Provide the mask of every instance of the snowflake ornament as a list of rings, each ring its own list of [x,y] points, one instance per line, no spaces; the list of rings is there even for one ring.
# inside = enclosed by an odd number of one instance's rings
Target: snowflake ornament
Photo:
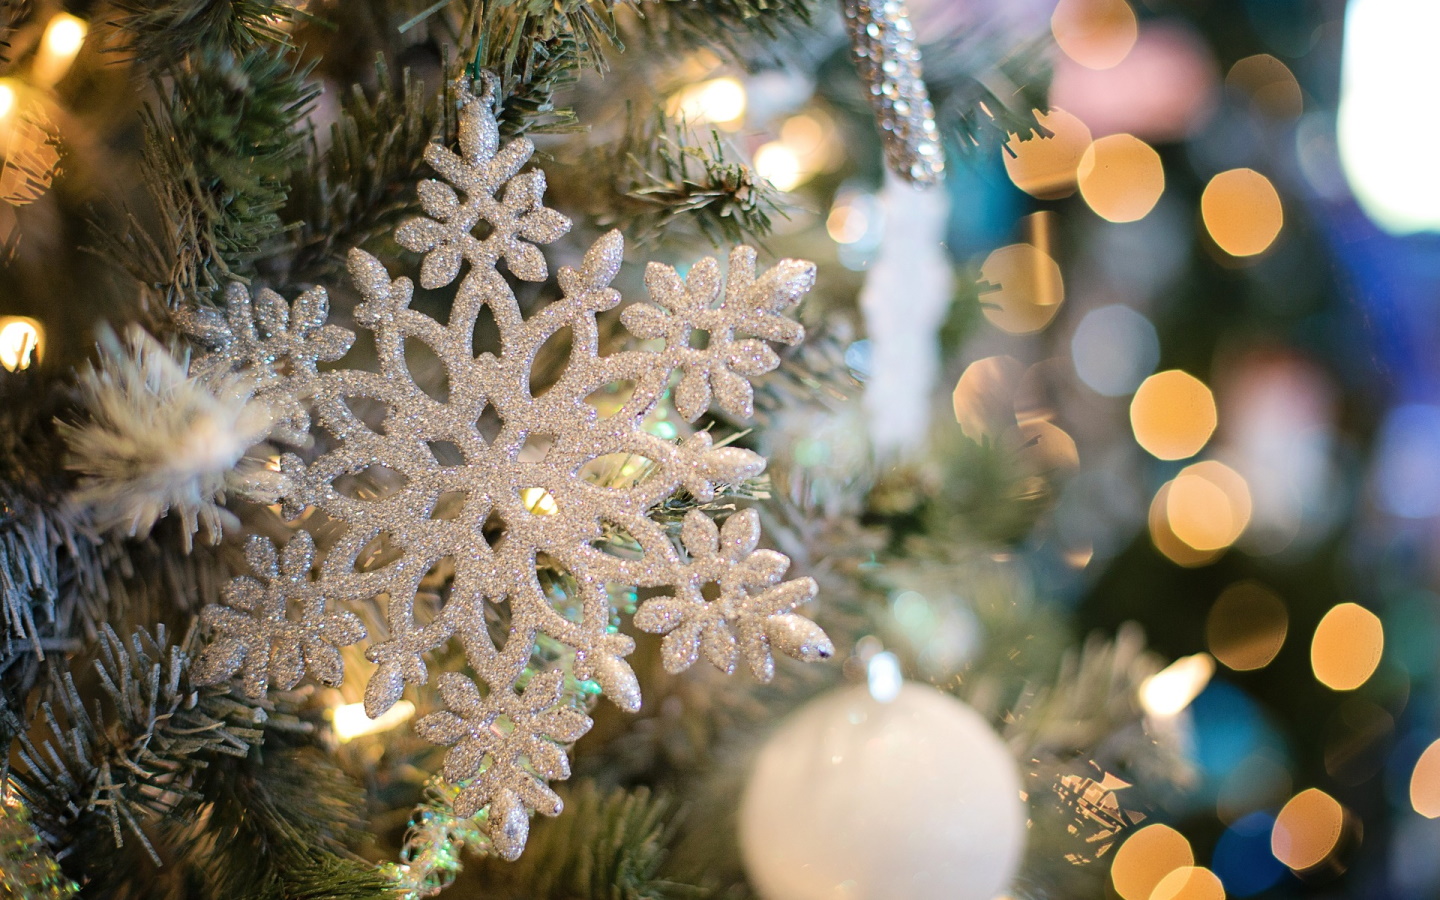
[[[308,290],[290,308],[277,295],[231,287],[225,317],[193,318],[190,331],[212,351],[194,364],[204,371],[250,375],[286,425],[270,437],[303,449],[313,425],[327,437],[314,459],[284,454],[282,510],[292,517],[311,507],[345,528],[318,558],[312,535],[302,531],[277,555],[266,538],[254,537],[247,553],[253,577],[238,578],[224,600],[203,613],[214,639],[196,663],[199,682],[219,682],[240,671],[250,693],[294,685],[305,671],[328,684],[343,678],[337,647],[366,638],[358,618],[347,611],[384,596],[385,634],[372,637],[365,709],[374,718],[429,678],[428,658],[457,638],[473,676],[447,671],[437,678],[446,709],[420,719],[418,733],[450,748],[444,772],[459,788],[457,814],[488,810],[485,827],[499,855],[514,859],[524,846],[530,810],[554,816],[561,805],[545,781],[569,776],[565,751],[591,724],[562,694],[560,674],[528,670],[537,640],[547,636],[573,650],[573,670],[627,711],[640,708],[640,689],[627,661],[634,640],[611,629],[613,585],[656,592],[635,613],[637,627],[665,635],[664,665],[679,672],[703,655],[728,673],[742,655],[762,681],[773,676],[772,649],[806,662],[834,652],[822,629],[792,611],[817,591],[812,579],[783,580],[789,559],[757,548],[760,521],[752,510],[732,514],[720,528],[700,509],[687,514],[678,546],[652,511],[682,489],[701,501],[764,470],[765,460],[749,450],[715,445],[703,430],[675,443],[641,427],[679,376],[674,406],[692,422],[714,402],[733,415],[751,414],[751,377],[773,370],[779,359],[765,341],[796,344],[804,330],[781,314],[813,286],[814,265],[789,259],[757,274],[753,249],[735,249],[724,286],[717,261],[704,259],[686,277],[652,262],[645,276],[653,304],[632,304],[621,317],[630,332],[661,347],[600,355],[596,315],[621,302],[611,283],[621,263],[623,243],[617,231],[599,238],[580,264],[557,272],[561,297],[525,319],[499,264],[525,282],[549,277],[540,245],[565,235],[571,222],[543,205],[544,173],[520,171],[534,151],[523,137],[501,147],[489,81],[482,97],[461,86],[460,153],[432,144],[424,158],[445,179],[419,185],[425,214],[396,229],[398,243],[424,255],[418,279],[427,290],[461,281],[446,323],[409,308],[413,284],[357,248],[348,267],[362,298],[353,319],[374,336],[379,371],[317,368],[344,355],[355,335],[326,321],[324,288]],[[532,393],[530,372],[540,347],[568,327],[573,350],[558,381]],[[443,363],[444,387],[421,390],[406,365],[406,343],[422,342]],[[432,619],[416,619],[417,591],[432,571],[449,574],[448,598]],[[558,609],[540,582],[542,566],[569,574],[572,608]],[[500,334],[500,354],[473,350],[476,318],[487,305]],[[609,460],[643,459],[645,476],[620,483],[593,475]],[[619,383],[634,384],[629,397],[605,415],[586,400]],[[487,627],[486,606],[509,603],[509,635],[496,643]],[[385,419],[374,428],[355,410],[383,406]],[[609,552],[616,534],[636,553]],[[365,474],[375,492],[346,487]],[[709,335],[703,349],[690,346],[697,329]],[[542,459],[521,450],[549,443]]]

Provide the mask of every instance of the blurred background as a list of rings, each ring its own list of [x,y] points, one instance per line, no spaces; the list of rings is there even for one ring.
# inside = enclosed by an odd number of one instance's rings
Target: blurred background
[[[1192,770],[1145,800],[1144,815],[1101,829],[1093,805],[1070,798],[1072,812],[1107,836],[1065,860],[1105,874],[1084,887],[1033,893],[1145,900],[1174,868],[1200,866],[1217,877],[1180,886],[1161,900],[1231,897],[1440,897],[1440,569],[1440,116],[1431,107],[1440,82],[1440,2],[1422,0],[916,0],[909,7],[951,150],[944,183],[926,191],[888,175],[837,25],[781,65],[743,65],[705,50],[680,55],[657,86],[665,109],[704,139],[713,131],[757,177],[749,210],[769,211],[765,254],[816,260],[821,279],[804,317],[830,340],[852,396],[808,417],[783,403],[768,410],[777,489],[808,509],[886,529],[892,557],[912,557],[910,538],[973,547],[987,565],[1019,565],[1044,614],[1067,620],[1075,637],[1139,626],[1166,667],[1139,685],[1139,703],[1151,731],[1170,727]],[[0,365],[70,365],[88,353],[94,320],[123,318],[139,305],[112,265],[80,251],[90,228],[121,233],[119,210],[139,196],[137,98],[86,36],[100,4],[35,14],[25,71],[0,82],[0,223],[9,259],[0,281]],[[845,655],[865,663],[882,645],[900,654],[908,677],[944,684],[1018,651],[1036,632],[1004,632],[967,602],[941,600],[934,568],[918,563],[892,577]],[[606,225],[627,208],[583,182],[599,142],[618,133],[617,102],[648,76],[625,66],[572,89],[575,108],[600,137],[537,136],[558,207]],[[337,120],[348,81],[366,81],[376,44],[433,82],[445,61],[424,27],[381,40],[379,26],[332,30],[296,25],[327,62],[325,90],[308,117],[322,131]],[[254,271],[299,284],[323,270],[267,269],[263,258]],[[698,256],[660,245],[662,259]]]

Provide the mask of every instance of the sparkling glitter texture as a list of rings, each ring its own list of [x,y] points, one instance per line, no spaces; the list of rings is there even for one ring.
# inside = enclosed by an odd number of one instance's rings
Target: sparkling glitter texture
[[[773,674],[772,649],[809,661],[834,652],[822,630],[792,611],[816,592],[811,578],[782,581],[789,559],[757,547],[758,519],[752,511],[732,514],[721,529],[700,510],[688,514],[679,547],[650,511],[682,488],[700,501],[764,470],[764,458],[744,449],[715,446],[705,431],[674,443],[641,428],[679,373],[675,409],[692,421],[713,403],[737,416],[751,413],[751,377],[773,370],[779,361],[765,340],[795,344],[804,330],[780,314],[813,286],[814,265],[789,259],[757,275],[753,249],[736,248],[724,283],[716,260],[701,260],[684,279],[671,267],[651,263],[646,278],[653,303],[629,306],[622,319],[635,335],[663,346],[599,356],[596,315],[621,301],[609,285],[621,264],[623,243],[617,231],[599,238],[578,266],[557,272],[562,297],[525,319],[499,265],[525,282],[547,279],[546,259],[537,247],[566,234],[571,222],[543,205],[544,173],[521,171],[534,149],[523,137],[501,147],[490,92],[478,98],[461,86],[460,153],[432,144],[424,158],[445,179],[419,185],[425,216],[403,224],[394,235],[402,246],[424,254],[418,280],[427,289],[461,280],[447,324],[409,308],[413,285],[361,250],[351,251],[349,271],[363,299],[353,318],[374,336],[380,371],[316,369],[344,354],[354,335],[325,321],[326,292],[313,288],[289,307],[276,295],[232,288],[226,317],[193,321],[192,333],[212,350],[195,365],[253,376],[284,412],[288,426],[274,437],[301,446],[312,421],[329,436],[316,459],[282,456],[286,516],[316,508],[346,529],[321,555],[309,533],[300,531],[278,555],[265,537],[253,537],[247,553],[252,575],[236,579],[225,600],[203,613],[214,638],[196,664],[200,682],[217,682],[241,671],[250,693],[294,685],[305,673],[332,685],[344,677],[337,647],[366,638],[359,619],[342,608],[386,595],[386,634],[366,650],[376,667],[365,692],[366,714],[377,717],[397,701],[406,686],[428,682],[427,657],[457,638],[480,683],[453,671],[440,675],[439,692],[446,707],[416,724],[422,736],[451,747],[445,765],[460,816],[488,810],[484,827],[498,854],[513,859],[523,849],[531,809],[554,816],[561,804],[544,782],[569,776],[564,748],[589,729],[590,720],[565,702],[554,673],[527,677],[536,641],[548,637],[572,649],[575,677],[594,681],[622,709],[639,709],[640,687],[626,660],[634,641],[611,629],[610,585],[671,590],[640,605],[635,621],[645,630],[666,633],[666,665],[683,670],[700,654],[728,672],[742,654],[760,679]],[[536,396],[531,391],[531,367],[542,344],[568,327],[571,355],[558,380]],[[405,346],[419,340],[444,364],[444,389],[421,390],[407,369]],[[453,571],[447,603],[427,622],[416,621],[416,593],[431,571]],[[547,596],[536,567],[542,553],[545,566],[568,573],[575,588],[561,610]],[[594,478],[595,460],[643,459],[645,476],[620,482]],[[475,318],[487,304],[499,331],[501,352],[474,354]],[[604,417],[585,399],[621,381],[635,385],[630,397]],[[509,603],[509,634],[498,644],[486,630],[485,603]],[[385,407],[385,420],[374,430],[356,413],[356,404]],[[344,491],[345,477],[359,475],[382,490]],[[535,437],[549,442],[542,459],[520,452]],[[607,553],[618,533],[634,553]],[[493,438],[481,434],[481,418],[501,423]],[[690,346],[696,329],[709,334],[703,350]],[[721,586],[714,601],[700,594],[709,582]]]
[[[851,42],[852,56],[862,83],[866,86],[881,132],[884,153],[889,169],[904,179],[922,185],[937,184],[943,175],[944,159],[934,112],[923,76],[921,55],[905,3],[901,0],[843,0],[843,11]]]

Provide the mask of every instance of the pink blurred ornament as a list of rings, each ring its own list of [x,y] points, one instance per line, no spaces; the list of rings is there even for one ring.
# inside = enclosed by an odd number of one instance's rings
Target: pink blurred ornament
[[[1127,132],[1154,144],[1184,140],[1207,122],[1215,106],[1219,80],[1218,67],[1205,40],[1190,27],[1174,22],[1143,23],[1133,48],[1119,64],[1104,70],[1089,69],[1061,54],[1057,54],[1050,103],[1071,112],[1087,124],[1095,137]]]

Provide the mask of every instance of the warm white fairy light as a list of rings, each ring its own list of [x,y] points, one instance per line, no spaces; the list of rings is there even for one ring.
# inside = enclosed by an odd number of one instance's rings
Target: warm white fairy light
[[[88,31],[88,26],[85,21],[67,13],[59,13],[52,18],[46,27],[31,73],[31,81],[42,88],[52,86],[65,76],[82,46]]]
[[[867,685],[869,692],[874,699],[882,703],[889,703],[897,697],[903,685],[903,677],[898,658],[891,652],[885,651],[877,654],[869,660],[866,667]]]
[[[8,371],[15,372],[28,368],[40,359],[43,349],[43,327],[33,319],[15,316],[0,318],[0,365]],[[4,99],[0,99],[1,106]]]
[[[347,742],[357,737],[391,729],[396,727],[413,717],[416,707],[410,701],[400,700],[384,713],[373,719],[366,715],[363,703],[344,704],[334,708],[332,714],[332,724],[336,735],[341,742]]]
[[[705,122],[726,125],[739,122],[747,110],[747,95],[744,87],[736,78],[724,77],[707,81],[687,88],[676,95],[671,102],[670,111],[691,123]]]
[[[1139,698],[1142,706],[1149,715],[1164,718],[1176,715],[1185,709],[1204,690],[1213,675],[1215,667],[1214,659],[1207,653],[1199,653],[1176,660],[1168,667],[1143,681],[1139,691]]]
[[[763,145],[755,152],[754,167],[757,173],[767,180],[779,191],[791,191],[806,180],[807,176],[799,156],[793,148],[780,141],[772,141]]]
[[[13,109],[15,104],[16,96],[14,88],[9,84],[7,79],[0,79],[0,122],[3,122],[9,116]]]

